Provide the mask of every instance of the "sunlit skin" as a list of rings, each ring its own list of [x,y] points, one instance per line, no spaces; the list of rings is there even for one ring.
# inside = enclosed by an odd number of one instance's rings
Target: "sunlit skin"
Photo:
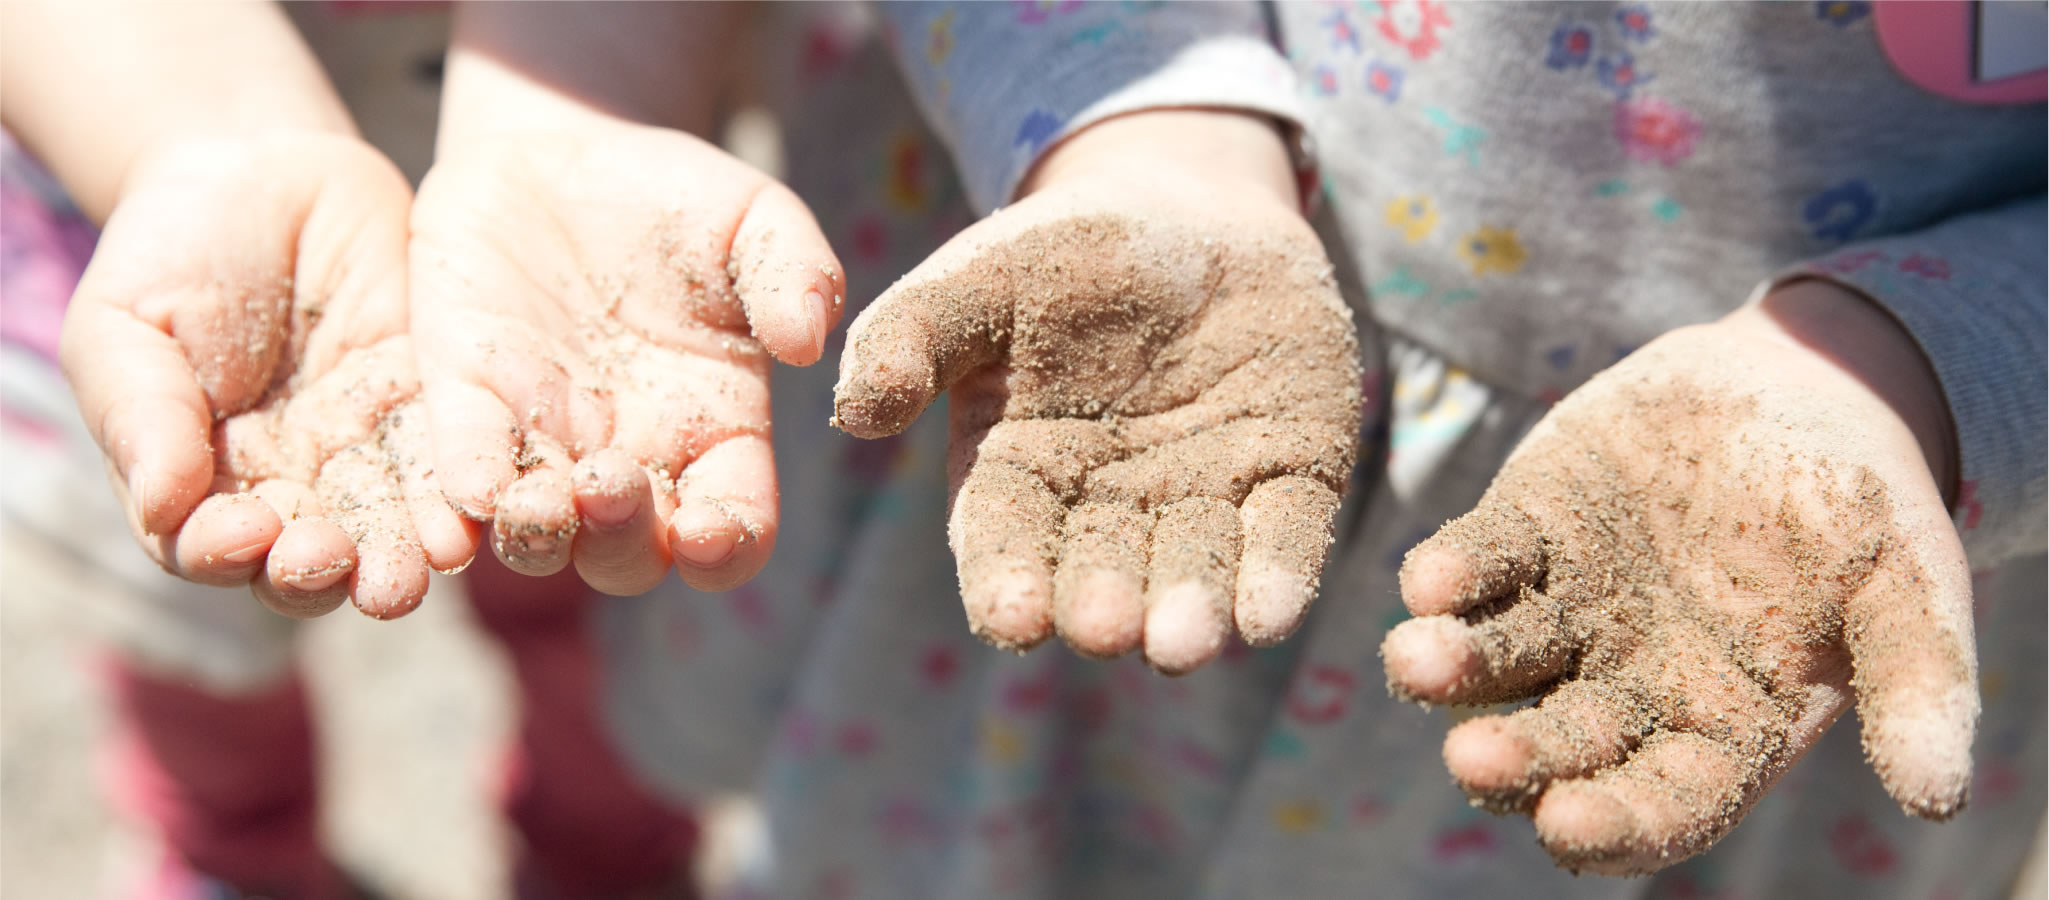
[[[412,321],[441,487],[458,511],[489,526],[489,547],[515,571],[541,576],[572,566],[594,588],[613,594],[643,593],[673,570],[694,587],[718,591],[742,584],[768,562],[780,524],[767,385],[771,363],[815,363],[845,301],[841,268],[808,210],[788,189],[689,132],[709,129],[713,53],[678,52],[674,47],[724,49],[730,9],[710,4],[627,4],[593,14],[573,6],[474,4],[457,8],[437,157],[411,214]]]

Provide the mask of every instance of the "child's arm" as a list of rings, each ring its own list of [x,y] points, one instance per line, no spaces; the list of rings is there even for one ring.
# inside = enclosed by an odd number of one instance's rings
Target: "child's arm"
[[[0,120],[62,180],[75,203],[96,222],[107,221],[132,166],[150,151],[180,139],[304,132],[353,136],[351,118],[282,12],[267,3],[105,3],[11,2],[0,9]]]
[[[425,593],[427,566],[464,564],[475,540],[437,498],[426,468],[409,464],[424,453],[419,418],[400,416],[416,386],[404,333],[407,186],[386,160],[355,138],[349,117],[278,10],[263,4],[10,4],[3,5],[6,125],[40,153],[105,229],[66,315],[61,352],[85,421],[105,452],[138,540],[165,568],[199,583],[252,585],[267,604],[295,614],[321,613],[349,597],[377,616],[403,614]]]
[[[788,189],[682,129],[708,129],[725,54],[735,48],[734,10],[725,4],[465,4],[457,6],[436,163],[423,183],[413,218],[414,333],[423,337],[421,368],[443,483],[450,499],[474,519],[492,519],[494,549],[515,571],[543,575],[572,564],[592,587],[621,595],[646,591],[674,567],[697,588],[726,589],[746,581],[766,562],[778,529],[778,494],[769,439],[769,356],[795,364],[815,362],[843,301],[841,269],[809,212]]]
[[[2041,549],[2044,405],[2043,202],[2038,198],[1825,257],[1722,321],[1669,333],[1567,396],[1518,448],[1476,509],[1415,549],[1402,570],[1403,599],[1420,618],[1396,627],[1384,645],[1390,684],[1427,703],[1485,703],[1542,697],[1536,707],[1462,723],[1445,742],[1448,767],[1477,802],[1533,815],[1541,840],[1564,864],[1601,872],[1652,871],[1702,851],[1726,833],[1855,700],[1868,756],[1885,787],[1911,814],[1943,820],[1966,803],[1978,709],[1970,566]],[[1964,549],[1995,514],[2001,524],[1967,561]]]

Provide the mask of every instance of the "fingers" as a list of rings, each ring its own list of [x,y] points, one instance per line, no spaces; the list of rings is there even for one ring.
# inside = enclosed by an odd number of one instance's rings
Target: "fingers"
[[[427,563],[435,570],[447,573],[458,572],[471,562],[479,548],[481,525],[456,513],[441,490],[432,458],[432,445],[423,404],[413,403],[394,411],[389,421],[389,441],[395,449],[398,482]]]
[[[590,587],[607,594],[629,596],[647,592],[660,583],[669,571],[668,520],[673,503],[657,496],[648,472],[622,451],[609,448],[579,462],[572,471],[576,509],[582,521],[573,544],[572,558],[577,572]]]
[[[1077,652],[1094,657],[1113,657],[1137,648],[1142,640],[1147,543],[1152,525],[1152,515],[1127,506],[1082,502],[1066,513],[1053,580],[1053,620],[1055,629]],[[950,480],[963,480],[978,468],[1012,468],[1037,481],[1059,504],[1074,503],[1088,471],[1114,457],[1115,443],[1103,423],[1070,419],[1033,419],[992,422],[994,411],[960,398],[999,396],[1000,390],[959,392],[949,411],[954,434],[949,453]]]
[[[270,506],[253,494],[213,494],[202,500],[172,541],[174,567],[181,576],[198,583],[219,586],[233,586],[247,583],[264,565],[273,543],[277,541],[284,527],[277,514]]]
[[[578,521],[569,472],[568,454],[548,436],[529,431],[522,457],[528,468],[496,497],[496,514],[492,522],[493,551],[508,568],[523,575],[544,576],[560,571],[570,563]]]
[[[1562,603],[1547,596],[1526,589],[1520,598],[1501,611],[1470,623],[1453,616],[1432,616],[1412,619],[1395,626],[1383,641],[1382,650],[1391,689],[1419,701],[1438,703],[1481,704],[1521,699],[1563,674],[1574,652],[1564,626]]]
[[[429,587],[429,568],[426,554],[408,529],[401,529],[403,508],[389,503],[378,516],[389,524],[368,530],[357,542],[358,563],[350,588],[350,599],[359,610],[373,618],[390,619],[405,615],[418,607]]]
[[[1052,632],[1052,573],[1059,551],[1059,536],[1065,511],[1042,479],[1014,465],[993,462],[972,466],[954,496],[949,523],[949,541],[958,565],[964,607],[971,629],[980,638],[1002,648],[1022,651],[1043,642]]]
[[[1880,550],[1882,563],[1870,580],[1846,605],[1844,628],[1854,666],[1853,680],[1865,751],[1888,793],[1910,814],[1936,820],[1947,820],[1965,806],[1971,775],[1971,748],[1980,709],[1974,641],[1971,629],[1969,576],[1957,551],[1954,566],[1919,566],[1918,555],[1901,546]],[[1954,530],[1926,531],[1954,541]]]
[[[1078,653],[1101,658],[1117,656],[1137,648],[1141,644],[1145,620],[1146,550],[1152,527],[1152,516],[1132,509],[1106,504],[1082,503],[1066,516],[1059,562],[1054,577],[1054,623],[1057,631]]]
[[[309,466],[328,459],[345,447],[375,439],[393,409],[418,394],[418,384],[409,343],[400,338],[345,352],[331,369],[294,388],[276,423],[243,420],[272,432],[272,452],[282,452],[282,460],[303,460]],[[279,472],[312,481],[313,471]],[[238,448],[239,441],[226,441],[231,448]]]
[[[1409,552],[1399,573],[1403,599],[1410,612],[1420,617],[1457,613],[1536,582],[1545,567],[1545,554],[1537,524],[1519,510],[1490,498],[1473,511],[1455,519]]]
[[[1271,645],[1294,631],[1314,594],[1338,501],[1334,492],[1308,479],[1288,478],[1262,485],[1240,510],[1214,498],[1191,498],[1168,505],[1155,523],[1147,513],[1110,504],[1084,503],[1068,515],[1055,582],[1055,621],[1061,635],[1081,653],[1098,656],[1120,655],[1143,643],[1149,663],[1170,675],[1188,672],[1216,657],[1235,626],[1251,642]]]
[[[374,618],[386,619],[400,617],[417,607],[428,587],[428,562],[415,533],[408,506],[398,483],[398,474],[382,445],[354,445],[337,454],[322,467],[318,485],[326,516],[354,540],[356,563],[349,585],[349,597],[358,609]]]
[[[669,550],[684,581],[699,590],[720,591],[733,589],[749,580],[766,565],[777,539],[779,493],[770,441],[766,435],[745,434],[717,443],[686,467],[678,481],[676,510],[669,519],[666,535]]]
[[[1151,540],[1151,560],[1146,594],[1145,651],[1148,663],[1166,674],[1183,674],[1204,664],[1221,652],[1232,627],[1231,601],[1240,553],[1240,527],[1236,507],[1216,498],[1194,497],[1174,502],[1160,511]]]
[[[1328,487],[1300,476],[1285,476],[1258,485],[1239,508],[1243,548],[1236,585],[1235,624],[1241,636],[1253,646],[1270,646],[1289,636],[1299,626],[1314,598],[1331,539],[1340,496]]]
[[[349,576],[356,569],[356,543],[334,522],[316,516],[296,519],[288,523],[272,549],[262,574],[251,583],[252,591],[265,606],[281,614],[296,618],[309,618],[327,614],[348,599]]]
[[[786,187],[772,181],[755,195],[735,233],[728,269],[754,335],[771,354],[784,363],[803,366],[816,362],[822,355],[827,334],[836,325],[844,306],[844,284],[839,263],[807,207]]]
[[[175,532],[209,491],[213,470],[211,408],[180,345],[165,331],[95,298],[95,281],[89,271],[66,317],[61,337],[61,360],[90,433],[112,463],[115,477],[124,484],[130,513],[147,535],[167,535]]]
[[[583,445],[619,449],[638,462],[666,475],[663,479],[673,482],[685,464],[702,456],[712,447],[739,434],[771,432],[770,365],[765,355],[742,361],[697,357],[684,353],[638,352],[614,373],[613,387],[606,392],[613,427],[610,441]]]
[[[458,378],[425,378],[421,398],[425,406],[434,450],[436,480],[448,501],[464,516],[475,521],[488,521],[496,514],[501,493],[519,476],[514,461],[522,443],[519,425],[511,410],[489,389]],[[434,367],[423,362],[423,374]]]
[[[1448,770],[1470,797],[1496,811],[1524,810],[1553,780],[1577,777],[1621,762],[1649,731],[1651,714],[1642,699],[1613,685],[1580,678],[1557,687],[1538,706],[1518,710],[1508,715],[1471,719],[1453,728],[1445,740],[1444,755]]]
[[[1556,783],[1538,800],[1534,819],[1541,844],[1566,868],[1602,874],[1643,874],[1665,867],[1704,851],[1737,823],[1761,790],[1762,767],[1705,736],[1661,731],[1646,740],[1627,763],[1588,779]]]
[[[575,390],[576,379],[565,369],[549,338],[568,326],[554,321],[512,322],[506,316],[462,307],[463,297],[439,296],[430,288],[416,285],[417,333],[451,335],[444,348],[423,348],[418,355],[421,384],[436,461],[436,479],[460,512],[479,521],[496,516],[500,494],[531,469],[531,460],[522,459],[537,434],[558,447],[585,448],[606,446],[610,428],[608,417],[586,392]],[[430,306],[439,301],[450,308]]]

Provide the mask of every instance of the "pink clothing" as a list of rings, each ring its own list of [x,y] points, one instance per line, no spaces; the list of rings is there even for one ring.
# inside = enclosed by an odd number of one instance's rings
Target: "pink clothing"
[[[522,841],[521,897],[569,900],[615,896],[651,886],[667,890],[665,898],[688,897],[688,867],[697,846],[698,828],[689,813],[658,800],[634,779],[613,749],[598,718],[599,683],[588,623],[593,598],[571,572],[545,580],[520,577],[487,558],[467,576],[479,622],[506,649],[516,676],[522,712],[518,743],[509,750],[502,806]],[[315,720],[302,680],[293,672],[278,686],[243,696],[226,696],[110,658],[105,666],[120,736],[110,759],[108,784],[123,811],[157,830],[175,861],[251,893],[300,900],[351,897],[346,883],[319,848]],[[142,900],[183,900],[175,893]]]
[[[156,828],[170,853],[192,869],[237,886],[246,893],[311,900],[338,900],[349,896],[345,882],[319,848],[313,729],[304,685],[296,675],[270,690],[234,698],[197,691],[173,678],[148,675],[115,659],[103,667],[116,711],[117,737],[109,757],[108,785],[123,812]],[[166,893],[174,888],[159,877],[158,884]],[[173,895],[147,900],[178,900]]]
[[[660,801],[636,780],[613,747],[601,719],[599,672],[589,627],[595,598],[570,569],[544,580],[519,576],[489,558],[479,560],[466,576],[479,623],[503,645],[511,659],[522,705],[519,739],[507,775],[506,814],[527,843],[523,877],[555,888],[547,897],[576,898],[611,895],[646,886],[683,887],[699,834],[691,816]]]

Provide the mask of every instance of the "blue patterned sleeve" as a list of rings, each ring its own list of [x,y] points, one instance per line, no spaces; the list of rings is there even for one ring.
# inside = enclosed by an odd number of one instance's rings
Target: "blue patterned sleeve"
[[[1936,372],[1956,426],[1960,482],[1953,515],[1974,568],[1983,569],[2020,556],[2042,552],[2049,541],[2049,520],[2045,520],[2045,433],[2049,431],[2049,300],[2045,300],[2045,243],[2049,243],[2049,208],[2040,194],[1992,210],[1959,217],[1918,232],[1860,242],[1804,265],[1786,277],[1822,277],[1859,290],[1887,308],[1916,339]]]
[[[1242,109],[1299,125],[1303,117],[1292,68],[1274,47],[1265,10],[1256,3],[1110,2],[1037,0],[1013,3],[882,3],[875,5],[910,89],[928,120],[951,151],[972,206],[983,215],[1007,202],[1042,151],[1091,123],[1123,113],[1152,108],[1199,107]]]

